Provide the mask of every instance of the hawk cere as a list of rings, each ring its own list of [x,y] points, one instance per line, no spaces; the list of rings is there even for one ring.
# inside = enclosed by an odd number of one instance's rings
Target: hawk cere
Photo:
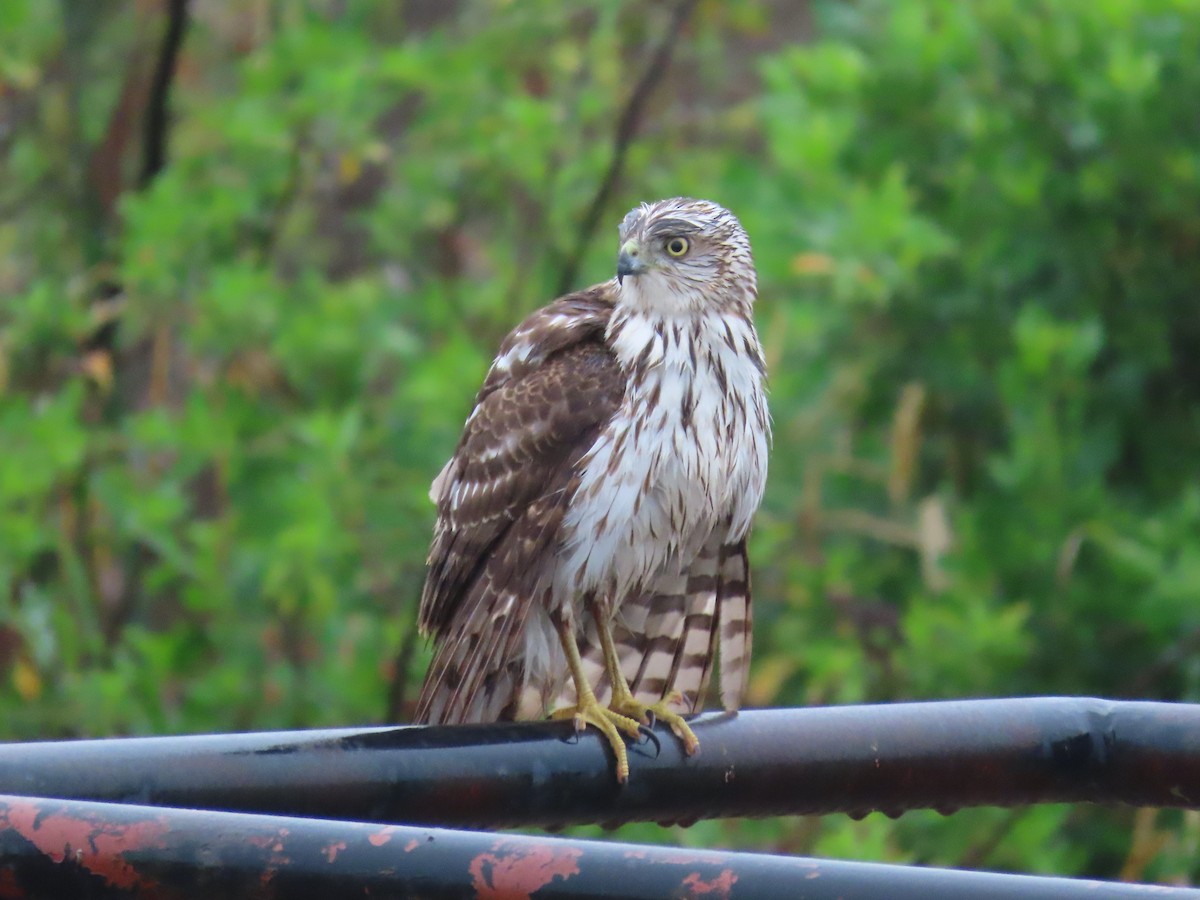
[[[636,738],[651,715],[667,723],[692,754],[699,742],[679,713],[701,709],[716,656],[724,708],[737,709],[747,678],[751,645],[751,612],[746,537],[763,492],[770,436],[763,353],[751,318],[757,279],[746,233],[732,213],[709,201],[675,198],[637,207],[622,220],[616,278],[559,299],[528,317],[505,339],[476,399],[455,452],[430,489],[438,511],[418,624],[437,646],[418,704],[418,722],[449,723],[538,718],[548,713],[602,730],[617,757],[617,780],[629,777],[623,734]]]

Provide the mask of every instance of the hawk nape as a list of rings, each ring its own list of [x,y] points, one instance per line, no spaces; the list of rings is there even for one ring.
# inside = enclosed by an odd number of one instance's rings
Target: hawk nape
[[[651,714],[667,722],[691,754],[699,744],[680,714],[701,709],[716,655],[720,657],[719,693],[726,709],[738,708],[747,678],[751,645],[751,609],[746,537],[763,492],[770,435],[763,353],[751,319],[757,279],[746,234],[734,215],[710,201],[676,198],[639,206],[623,219],[615,279],[557,300],[531,315],[506,338],[488,373],[455,451],[430,490],[438,512],[418,621],[437,646],[418,704],[417,721],[449,723],[538,718],[548,712],[603,731],[617,758],[617,780],[625,782],[630,768],[622,734],[635,736]]]

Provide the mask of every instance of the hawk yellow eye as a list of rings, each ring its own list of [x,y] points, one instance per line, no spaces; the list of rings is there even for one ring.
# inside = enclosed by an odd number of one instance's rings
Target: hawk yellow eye
[[[674,257],[681,257],[686,254],[690,246],[688,241],[682,237],[674,237],[667,241],[666,248],[668,254]]]

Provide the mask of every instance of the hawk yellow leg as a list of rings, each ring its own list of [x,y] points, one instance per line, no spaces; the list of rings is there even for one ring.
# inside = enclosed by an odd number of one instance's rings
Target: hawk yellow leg
[[[620,732],[635,738],[640,736],[638,721],[600,704],[586,678],[577,646],[571,628],[560,616],[552,616],[570,668],[576,691],[577,702],[575,706],[562,708],[551,713],[553,719],[573,719],[576,731],[581,733],[589,723],[602,732],[612,748],[616,758],[616,774],[619,784],[627,781],[629,773],[628,754]]]
[[[699,742],[694,733],[680,715],[669,708],[670,701],[680,698],[679,692],[673,692],[655,704],[645,704],[634,697],[622,672],[618,655],[607,623],[612,618],[606,604],[597,601],[593,606],[593,614],[605,659],[606,670],[613,687],[609,710],[636,720],[644,724],[649,724],[649,714],[653,715],[656,720],[663,721],[682,742],[686,753],[692,756],[699,748]]]

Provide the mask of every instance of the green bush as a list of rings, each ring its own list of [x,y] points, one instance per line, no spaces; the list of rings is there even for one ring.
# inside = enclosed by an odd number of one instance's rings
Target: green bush
[[[5,738],[235,730],[384,721],[405,717],[429,655],[412,631],[433,511],[426,497],[500,337],[579,263],[576,287],[611,276],[615,222],[635,201],[682,193],[711,197],[739,213],[755,244],[777,437],[768,494],[754,538],[758,630],[752,701],[778,705],[1062,693],[1197,701],[1200,562],[1200,324],[1194,292],[1200,281],[1200,4],[1194,0],[1005,0],[700,4],[681,37],[676,63],[652,95],[598,236],[576,262],[581,220],[612,158],[614,126],[670,17],[666,8],[617,2],[465,2],[454,16],[431,4],[297,2],[197,7],[172,91],[168,166],[140,186],[140,124],[120,117],[149,85],[160,32],[127,1],[0,4],[0,581],[0,720]],[[841,819],[706,823],[673,835],[683,843],[1187,882],[1200,820],[1191,814],[1044,808]],[[662,841],[659,829],[640,825],[629,836]]]

